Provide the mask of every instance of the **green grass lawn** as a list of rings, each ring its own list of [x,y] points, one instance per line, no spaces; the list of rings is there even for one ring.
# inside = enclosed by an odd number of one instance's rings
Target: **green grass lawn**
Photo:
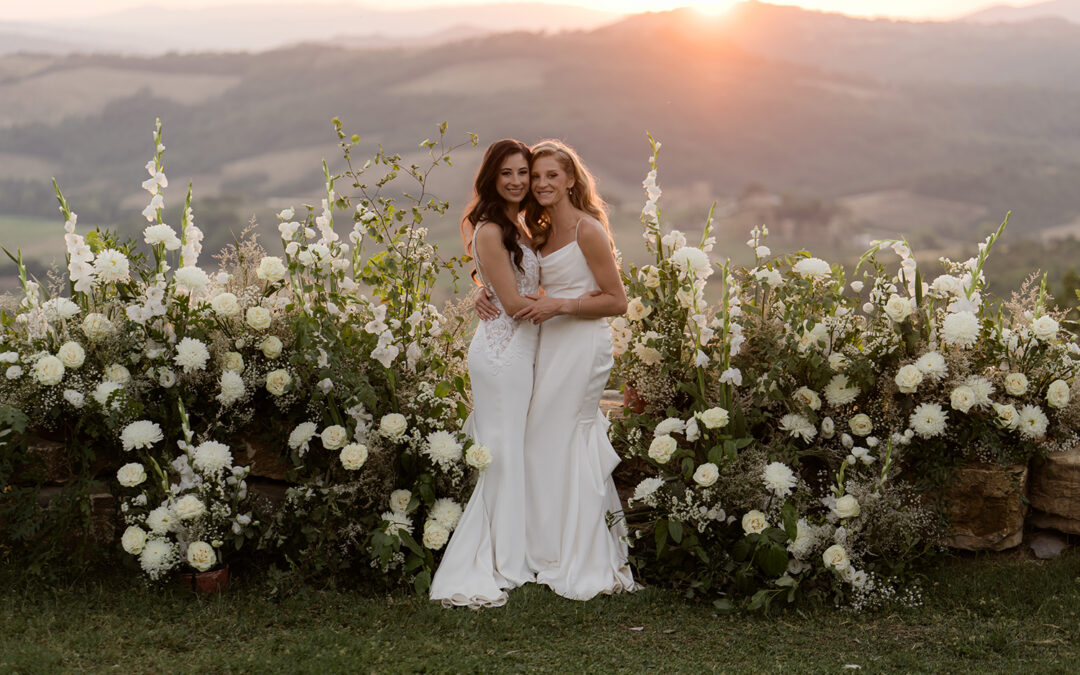
[[[153,592],[127,576],[98,577],[60,588],[4,582],[0,607],[0,672],[96,671],[145,672],[494,672],[841,672],[847,667],[876,672],[1075,672],[1080,649],[1080,556],[1073,552],[1058,560],[1043,563],[1015,553],[950,559],[926,580],[926,606],[865,615],[823,608],[791,611],[770,617],[755,615],[718,616],[709,605],[687,602],[671,591],[653,588],[628,596],[602,597],[586,603],[564,600],[537,586],[514,591],[506,608],[485,611],[445,610],[406,593],[374,598],[350,591],[302,590],[279,603],[266,599],[263,581],[242,578],[223,594],[203,599],[178,586]]]

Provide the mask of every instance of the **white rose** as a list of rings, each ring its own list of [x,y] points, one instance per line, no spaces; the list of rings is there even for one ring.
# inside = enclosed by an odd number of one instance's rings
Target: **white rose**
[[[39,359],[35,364],[32,371],[34,379],[43,385],[50,386],[58,384],[62,379],[64,375],[65,369],[63,362],[55,356],[48,355]]]
[[[424,546],[430,550],[439,550],[446,544],[449,538],[449,530],[442,524],[434,520],[429,520],[425,523],[422,540]]]
[[[820,397],[817,393],[805,386],[803,386],[794,393],[794,398],[798,401],[804,404],[812,410],[818,410],[821,406],[821,401]]]
[[[81,345],[73,341],[68,341],[61,346],[57,353],[58,358],[62,361],[65,367],[70,368],[79,368],[85,362],[85,352]]]
[[[1009,394],[1015,396],[1021,396],[1026,393],[1029,383],[1027,377],[1022,373],[1016,371],[1005,376],[1004,381],[1005,390]]]
[[[206,512],[206,508],[202,501],[194,495],[186,495],[177,501],[173,509],[177,516],[182,520],[190,520],[198,517],[202,515]]]
[[[138,463],[129,463],[121,467],[117,473],[117,479],[120,484],[125,487],[134,487],[144,482],[147,477],[144,467]]]
[[[708,429],[714,429],[723,427],[727,425],[729,421],[729,414],[726,409],[719,407],[714,407],[697,414],[697,416]]]
[[[85,403],[85,397],[83,393],[73,389],[66,389],[63,394],[65,400],[75,408],[82,408]]]
[[[861,511],[860,505],[855,497],[851,495],[845,495],[836,500],[835,506],[835,510],[838,516],[842,519],[857,517]]]
[[[216,564],[217,560],[216,553],[211,545],[202,541],[197,541],[192,543],[188,546],[187,555],[187,562],[195,569],[200,572],[205,572],[209,570]]]
[[[1048,405],[1053,408],[1060,409],[1066,407],[1070,400],[1070,391],[1069,386],[1065,381],[1058,379],[1051,383],[1048,389],[1046,397]]]
[[[1011,430],[1016,429],[1019,423],[1019,413],[1013,405],[1003,405],[995,403],[994,408],[998,416],[997,421],[1002,427]]]
[[[133,555],[137,555],[141,553],[145,546],[147,538],[147,534],[142,528],[135,526],[128,526],[123,534],[121,542],[124,550],[128,553]]]
[[[652,311],[651,307],[646,306],[640,297],[635,297],[628,302],[626,316],[633,321],[638,321],[648,316]]]
[[[912,314],[913,310],[911,301],[898,295],[892,295],[887,302],[885,306],[885,312],[895,323],[901,323]]]
[[[1048,341],[1054,339],[1057,335],[1059,329],[1059,325],[1057,321],[1048,315],[1043,315],[1033,321],[1031,325],[1031,329],[1036,338],[1042,341]]]
[[[703,487],[708,487],[716,483],[719,477],[719,473],[717,465],[711,462],[701,464],[697,469],[693,475],[694,482]]]
[[[950,398],[950,403],[952,408],[964,413],[968,412],[976,402],[976,397],[974,391],[966,385],[962,385],[955,388],[952,392]]]
[[[324,448],[331,450],[335,450],[343,447],[348,439],[348,433],[345,428],[339,425],[333,425],[324,429],[320,437]]]
[[[283,347],[282,341],[277,336],[269,336],[263,340],[259,348],[267,359],[276,359],[281,355]]]
[[[667,463],[677,448],[677,442],[669,435],[663,435],[653,439],[650,445],[648,452],[649,457],[661,464]]]
[[[244,361],[242,355],[238,352],[230,351],[225,353],[223,360],[223,370],[240,373],[244,370]]]
[[[849,421],[849,426],[853,434],[857,436],[864,437],[870,434],[873,429],[873,424],[871,419],[865,414],[860,413],[852,417]]]
[[[895,377],[895,382],[898,388],[901,393],[915,393],[918,387],[922,382],[924,378],[923,372],[914,364],[908,364],[899,369]]]
[[[659,351],[654,348],[639,343],[634,346],[633,353],[646,365],[657,365],[661,360],[661,355]]]
[[[103,372],[104,381],[114,382],[121,385],[125,384],[131,380],[130,371],[124,366],[120,364],[115,363],[107,365]]]
[[[850,566],[850,562],[847,553],[843,547],[838,544],[834,544],[827,549],[823,554],[823,560],[826,567],[832,567],[838,571],[842,572]]]
[[[392,511],[400,513],[405,513],[412,498],[412,494],[409,490],[403,489],[399,489],[392,492],[389,499],[389,503]]]
[[[240,310],[240,306],[236,296],[229,292],[222,292],[215,296],[211,301],[211,307],[216,314],[225,318],[236,316]]]
[[[359,470],[367,460],[368,452],[366,445],[356,443],[352,443],[343,447],[340,454],[340,460],[343,467],[347,470],[352,471]]]
[[[768,528],[769,524],[765,514],[758,510],[751,510],[744,515],[742,519],[742,527],[745,534],[758,534]]]
[[[393,440],[398,440],[403,436],[408,426],[406,417],[398,413],[391,413],[381,417],[379,430],[382,435]]]
[[[278,369],[267,373],[265,384],[266,388],[272,395],[279,396],[283,395],[288,387],[292,382],[292,376],[284,369]]]
[[[465,460],[468,465],[479,470],[484,470],[492,463],[492,457],[490,449],[485,446],[477,444],[472,444],[465,453]]]
[[[649,265],[639,270],[639,277],[647,288],[657,288],[660,284],[660,280],[659,269],[655,266]]]
[[[271,324],[271,314],[266,308],[257,306],[248,309],[246,313],[246,323],[252,328],[256,330],[266,330]]]
[[[99,341],[109,336],[113,331],[113,326],[109,319],[104,315],[99,313],[89,313],[83,321],[82,328],[84,333],[90,341]]]
[[[263,279],[271,283],[275,283],[283,280],[287,274],[287,269],[280,258],[275,256],[267,256],[262,259],[256,272],[258,278]]]

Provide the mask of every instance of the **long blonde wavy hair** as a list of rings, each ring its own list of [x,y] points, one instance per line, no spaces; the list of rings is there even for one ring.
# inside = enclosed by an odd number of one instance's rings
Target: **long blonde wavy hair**
[[[574,178],[574,185],[568,197],[573,206],[591,216],[600,222],[605,230],[614,250],[614,244],[607,215],[607,205],[597,192],[595,179],[573,148],[559,140],[545,139],[532,146],[531,150],[530,169],[539,158],[550,156],[554,157],[564,171]],[[551,235],[551,223],[545,209],[531,199],[525,210],[526,225],[533,236],[533,241],[536,248],[541,248]]]

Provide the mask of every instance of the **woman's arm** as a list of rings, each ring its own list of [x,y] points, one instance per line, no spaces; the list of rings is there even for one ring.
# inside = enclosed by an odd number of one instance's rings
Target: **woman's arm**
[[[501,230],[496,226],[489,226],[478,229],[475,239],[476,257],[481,268],[481,275],[494,291],[507,313],[512,315],[533,305],[534,301],[519,294],[517,288],[517,282],[513,268],[513,262],[503,243]]]
[[[600,318],[625,314],[627,307],[627,299],[621,276],[611,251],[611,243],[602,225],[591,218],[586,218],[579,228],[577,241],[596,280],[599,290],[576,298],[555,298],[543,297],[530,307],[514,313],[514,317],[541,323],[554,316],[561,315],[579,316],[583,318]]]

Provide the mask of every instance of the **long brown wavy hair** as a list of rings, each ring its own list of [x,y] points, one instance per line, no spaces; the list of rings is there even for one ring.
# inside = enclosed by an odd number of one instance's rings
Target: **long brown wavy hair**
[[[501,229],[503,245],[508,251],[515,266],[521,269],[523,253],[519,244],[520,236],[518,227],[505,213],[506,202],[497,192],[496,184],[501,167],[506,159],[520,153],[531,167],[531,151],[523,142],[512,139],[504,139],[492,143],[486,150],[474,181],[474,194],[467,206],[460,225],[460,229],[465,251],[470,256],[475,257],[472,249],[473,235],[480,222],[491,222]],[[525,208],[534,201],[531,190],[527,190],[521,207]],[[472,275],[475,282],[477,278],[475,267]]]
[[[614,244],[607,215],[607,205],[597,192],[595,179],[573,148],[559,140],[547,139],[532,145],[531,152],[530,169],[540,157],[553,156],[564,171],[574,178],[574,185],[568,197],[573,206],[591,216],[602,224],[614,249]],[[527,204],[525,210],[525,221],[533,239],[534,247],[539,250],[551,235],[551,223],[545,209],[533,199]]]

